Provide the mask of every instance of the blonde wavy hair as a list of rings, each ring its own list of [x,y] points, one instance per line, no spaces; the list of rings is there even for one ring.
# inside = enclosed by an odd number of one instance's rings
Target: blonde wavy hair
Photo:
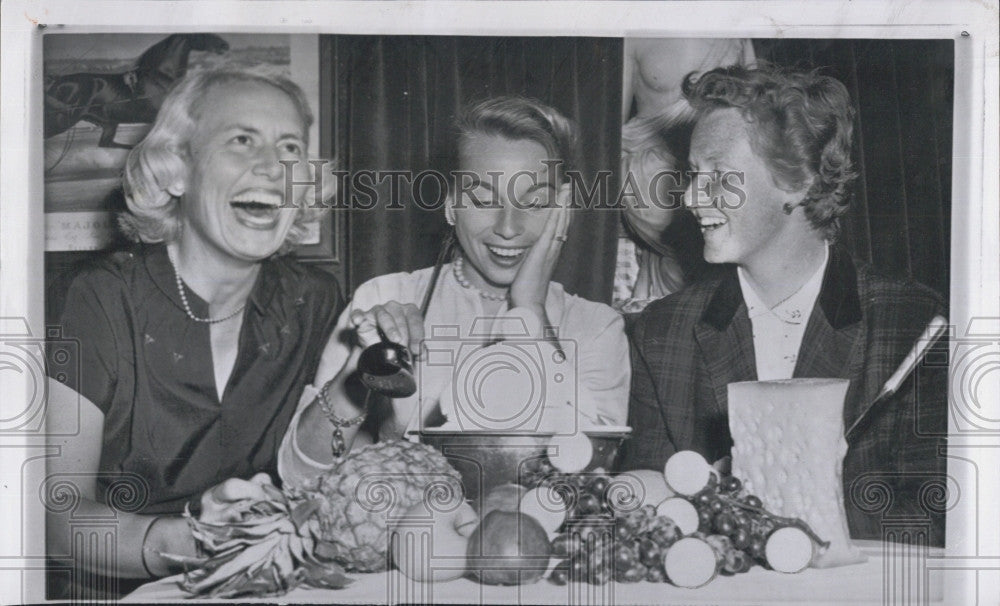
[[[187,179],[186,146],[197,127],[205,97],[212,87],[235,83],[256,83],[272,86],[287,94],[297,109],[306,137],[314,119],[303,91],[297,84],[265,67],[220,66],[208,69],[192,70],[171,89],[163,103],[152,128],[143,140],[129,153],[124,170],[123,187],[128,210],[118,216],[119,227],[130,240],[146,242],[169,242],[177,239],[182,231],[179,210],[181,200],[169,192],[170,187]],[[324,203],[331,192],[312,187],[297,210],[296,217],[280,252],[285,252],[302,241],[307,232],[306,223],[313,221],[327,208]]]
[[[513,140],[529,140],[541,144],[552,158],[560,161],[560,183],[568,179],[567,173],[578,169],[580,165],[580,139],[577,125],[554,108],[536,99],[514,95],[506,95],[482,100],[464,107],[456,120],[455,125],[460,141],[475,134],[497,135]]]

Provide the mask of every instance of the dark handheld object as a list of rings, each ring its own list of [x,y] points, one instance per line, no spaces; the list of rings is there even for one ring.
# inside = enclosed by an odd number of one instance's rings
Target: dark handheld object
[[[391,342],[380,329],[381,342],[368,347],[362,352],[358,362],[358,368],[362,382],[370,391],[393,398],[404,398],[413,395],[417,389],[412,367],[412,355],[404,345]],[[432,276],[420,308],[421,318],[426,317],[430,302],[443,265],[452,247],[455,233],[449,231],[435,265]]]
[[[409,397],[416,392],[416,383],[413,375],[411,355],[409,351],[405,346],[389,341],[380,329],[381,342],[367,347],[362,353],[359,359],[358,364],[362,383],[371,391],[393,398]]]

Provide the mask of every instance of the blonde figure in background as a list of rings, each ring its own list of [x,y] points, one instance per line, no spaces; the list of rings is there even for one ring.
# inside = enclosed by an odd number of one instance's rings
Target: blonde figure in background
[[[615,279],[614,306],[624,312],[638,312],[651,301],[681,290],[685,284],[685,272],[674,243],[666,240],[665,232],[682,208],[680,195],[686,184],[668,171],[683,171],[695,115],[690,105],[682,96],[681,87],[684,77],[691,72],[704,72],[720,66],[735,64],[750,65],[755,59],[752,45],[748,39],[633,39],[625,39],[625,59],[622,119],[622,188],[635,193],[636,197],[624,196],[624,222],[627,233],[619,239],[618,268]]]

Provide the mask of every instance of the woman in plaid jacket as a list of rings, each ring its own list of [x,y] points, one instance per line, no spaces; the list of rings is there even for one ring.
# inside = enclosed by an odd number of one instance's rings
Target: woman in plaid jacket
[[[886,278],[856,264],[835,242],[838,219],[848,208],[848,187],[854,175],[850,159],[853,119],[849,94],[839,81],[812,73],[785,72],[767,66],[719,68],[685,84],[685,94],[699,113],[691,144],[692,181],[684,200],[702,226],[707,262],[724,264],[719,275],[650,305],[633,326],[630,424],[636,433],[624,453],[623,467],[660,469],[674,451],[692,448],[714,461],[727,455],[732,444],[727,417],[727,386],[730,382],[811,377],[838,377],[852,380],[843,410],[847,451],[843,467],[845,503],[852,538],[881,539],[887,522],[894,518],[920,521],[930,544],[944,544],[945,471],[944,450],[947,431],[947,346],[939,343],[891,398],[875,403],[879,391],[906,356],[931,319],[944,313],[944,303],[934,291],[911,281]]]

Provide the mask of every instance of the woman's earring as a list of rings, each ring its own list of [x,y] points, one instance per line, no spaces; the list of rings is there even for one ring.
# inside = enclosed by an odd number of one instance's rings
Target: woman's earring
[[[796,207],[801,206],[804,202],[800,202],[796,204],[792,204],[788,202],[785,202],[782,207],[783,211],[786,215],[791,215]]]

